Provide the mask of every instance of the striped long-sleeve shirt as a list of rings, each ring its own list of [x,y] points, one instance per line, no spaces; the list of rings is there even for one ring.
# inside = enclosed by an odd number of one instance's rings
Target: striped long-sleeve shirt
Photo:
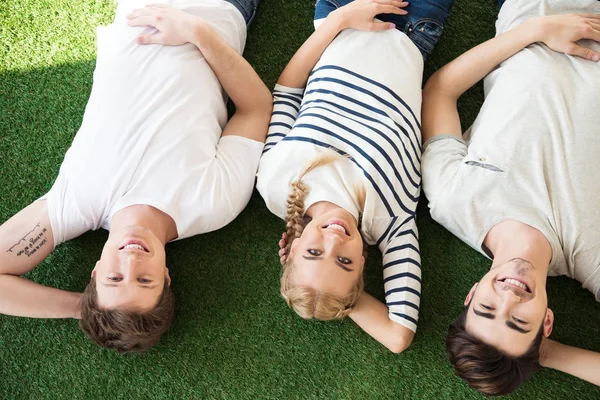
[[[421,286],[421,268],[415,215],[420,192],[421,133],[420,128],[421,87],[423,64],[420,53],[404,34],[396,30],[376,33],[347,30],[341,33],[328,48],[310,76],[305,88],[289,88],[277,85],[274,92],[274,109],[267,139],[259,168],[257,186],[269,209],[281,218],[285,218],[287,197],[292,182],[304,166],[321,152],[330,150],[345,155],[347,159],[316,169],[303,179],[311,189],[305,203],[306,208],[318,201],[330,201],[357,215],[357,202],[353,186],[360,182],[367,192],[361,232],[367,243],[378,246],[382,253],[385,297],[390,319],[415,331],[419,310]]]

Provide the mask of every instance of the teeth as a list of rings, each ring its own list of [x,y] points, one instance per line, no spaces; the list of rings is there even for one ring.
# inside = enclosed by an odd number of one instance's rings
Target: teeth
[[[341,232],[345,234],[347,234],[347,233],[344,227],[340,225],[334,223],[329,225],[325,228],[329,229],[333,229]]]
[[[130,249],[131,248],[140,250],[145,251],[144,247],[138,244],[129,244],[123,247],[126,249]]]
[[[516,280],[509,278],[508,278],[504,280],[504,284],[505,283],[522,288],[523,290],[528,291],[528,287],[524,284]]]

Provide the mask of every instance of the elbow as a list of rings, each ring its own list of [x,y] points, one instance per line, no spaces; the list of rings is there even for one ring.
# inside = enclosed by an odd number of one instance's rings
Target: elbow
[[[255,101],[256,110],[263,115],[270,119],[273,108],[273,99],[271,93],[264,84],[260,91],[256,94]]]
[[[391,338],[390,342],[385,345],[392,353],[397,354],[401,353],[407,349],[411,345],[414,335],[413,331],[406,332],[407,328],[401,327],[398,328],[403,328],[396,334]],[[394,333],[396,333],[397,329],[393,329]]]

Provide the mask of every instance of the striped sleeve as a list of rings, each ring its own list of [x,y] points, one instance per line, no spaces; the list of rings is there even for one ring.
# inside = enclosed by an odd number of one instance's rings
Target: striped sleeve
[[[383,276],[386,304],[389,310],[389,318],[416,332],[421,292],[421,263],[418,239],[418,234],[414,215],[404,221],[400,221],[396,218],[393,219],[379,245],[381,251],[383,255]]]
[[[280,140],[284,138],[292,128],[298,115],[300,108],[304,91],[304,88],[291,88],[280,85],[276,85],[273,94],[273,111],[270,123],[263,153],[268,151],[277,144]]]

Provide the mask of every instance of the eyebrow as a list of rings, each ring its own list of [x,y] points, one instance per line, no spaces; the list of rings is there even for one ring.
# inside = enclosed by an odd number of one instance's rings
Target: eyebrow
[[[506,324],[509,328],[514,330],[520,333],[525,334],[531,332],[531,330],[528,330],[521,328],[511,321],[506,321]]]
[[[479,311],[474,308],[473,307],[473,312],[477,315],[491,320],[495,319],[495,315],[490,313],[486,313]]]
[[[141,285],[137,285],[138,287],[146,289],[153,289],[157,287],[157,285],[147,286],[149,285],[143,285],[139,284]],[[103,286],[108,287],[119,287],[120,285],[115,284],[111,284],[101,283]]]
[[[343,264],[337,260],[336,260],[335,264],[342,269],[347,272],[351,272],[354,270],[349,268],[348,268]],[[314,256],[310,257],[303,255],[302,256],[304,259],[313,261],[314,260],[323,260],[323,257]]]

